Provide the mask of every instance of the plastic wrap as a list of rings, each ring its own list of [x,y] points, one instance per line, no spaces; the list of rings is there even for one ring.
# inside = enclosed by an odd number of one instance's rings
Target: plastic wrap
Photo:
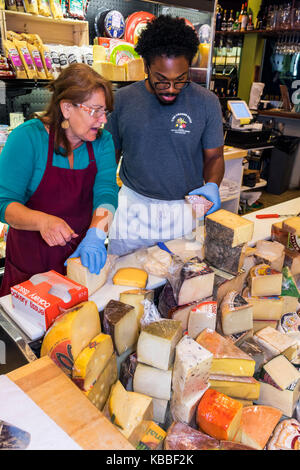
[[[286,265],[282,270],[283,279],[282,280],[282,290],[281,295],[283,296],[287,296],[299,298],[300,297],[300,293],[297,286],[294,278],[291,273],[289,268]]]
[[[151,250],[147,249],[142,249],[137,251],[135,255],[138,262],[148,273],[156,276],[165,278],[167,276],[169,268],[172,263],[172,256],[165,251],[158,248],[159,247],[155,247]]]
[[[171,284],[167,281],[159,297],[158,305],[158,309],[160,314],[163,318],[169,318],[171,315],[172,310],[178,307],[174,296],[173,291]]]
[[[300,450],[300,422],[294,419],[290,419],[288,420],[284,420],[277,425],[274,431],[273,436],[269,441],[267,446],[267,450]]]
[[[129,355],[125,361],[121,364],[119,380],[127,391],[132,391],[133,389],[133,379],[134,375],[137,365],[137,355],[138,354],[134,353]]]
[[[142,303],[144,306],[144,313],[140,321],[141,329],[145,328],[148,325],[153,322],[154,322],[158,321],[163,319],[162,318],[160,314],[153,301],[148,300],[150,299],[145,299]]]
[[[38,11],[39,15],[47,17],[51,17],[51,13],[50,6],[48,0],[38,0]]]

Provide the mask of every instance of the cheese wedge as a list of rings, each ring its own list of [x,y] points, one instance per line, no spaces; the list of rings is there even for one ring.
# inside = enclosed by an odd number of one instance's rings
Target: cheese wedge
[[[165,319],[148,324],[143,330],[142,330],[137,343],[137,353],[138,361],[163,370],[167,371],[170,367],[174,360],[175,348],[182,336],[182,330],[180,322],[174,320]]]
[[[252,358],[237,347],[229,340],[225,338],[216,332],[208,329],[202,331],[195,341],[213,354],[212,366],[210,372],[212,374],[217,374],[235,376],[253,376],[255,368],[255,362]]]
[[[106,61],[95,61],[92,66],[94,70],[100,74],[101,76],[107,80],[114,81],[125,81],[126,79],[126,71],[124,66],[122,65],[116,65]]]
[[[269,359],[282,353],[284,355],[290,360],[294,358],[297,353],[297,344],[295,339],[275,329],[270,327],[265,328],[256,332],[254,336],[255,341],[260,345],[267,354]]]
[[[223,209],[217,211],[205,217],[205,225],[206,235],[210,238],[220,240],[225,246],[235,247],[248,242],[252,239],[254,228],[254,223],[245,219],[238,215]]]
[[[257,405],[259,406],[254,406],[244,407],[242,411],[241,426],[242,433],[241,438],[241,442],[258,450],[263,450],[272,434],[282,415],[282,414],[278,409],[271,407]]]
[[[108,255],[107,260],[104,266],[101,270],[99,274],[90,273],[89,269],[83,266],[80,258],[69,258],[67,261],[67,277],[72,280],[88,288],[88,292],[89,296],[99,289],[105,284],[112,265],[111,257],[112,256]]]
[[[253,323],[253,333],[255,333],[267,327],[269,327],[275,329],[277,328],[278,322],[279,321],[273,320],[254,320]]]
[[[101,412],[109,396],[110,391],[112,385],[116,382],[117,378],[117,365],[115,352],[111,357],[109,361],[104,369],[91,389],[85,392],[84,393],[91,402],[92,402]]]
[[[123,430],[126,429],[129,422],[131,409],[130,411],[130,396],[129,394],[122,385],[119,380],[112,386],[108,402],[108,406],[111,419],[114,424]]]
[[[206,301],[198,304],[193,308],[191,310],[189,315],[188,324],[188,335],[192,338],[196,338],[200,333],[202,331],[206,328],[213,330],[215,330],[216,326],[217,308],[217,301]]]
[[[129,267],[130,268],[121,268],[117,271],[113,277],[113,284],[118,285],[128,286],[141,288],[145,288],[147,283],[148,276],[147,272],[141,269]]]
[[[260,387],[260,395],[257,401],[258,404],[272,406],[276,408],[281,411],[284,415],[288,417],[292,417],[296,407],[298,401],[300,396],[300,382],[298,379],[298,382],[294,382],[289,388],[284,390],[280,390],[269,383],[261,382]]]
[[[249,288],[245,288],[243,292],[244,298],[252,305],[253,315],[253,320],[274,320],[278,321],[283,313],[283,306],[284,302],[283,298],[279,296],[267,297],[252,297],[250,294]]]
[[[126,73],[126,80],[129,81],[135,81],[144,80],[145,78],[144,62],[142,58],[136,58],[138,59],[133,59],[129,61],[124,64]]]
[[[169,400],[158,399],[156,398],[152,398],[153,408],[153,418],[155,422],[160,423],[165,423],[167,410],[169,402]]]
[[[300,274],[300,253],[298,252],[290,252],[286,250],[285,253],[284,265],[288,267],[289,267],[290,270],[292,275],[295,276],[299,274]]]
[[[197,424],[202,431],[217,439],[228,440],[233,440],[240,425],[243,407],[241,403],[213,389],[208,389],[201,399],[197,409],[196,420]]]
[[[73,366],[72,379],[80,389],[86,391],[92,388],[92,387],[112,356],[113,352],[113,345],[111,337],[102,333],[93,338],[86,348],[83,349],[77,358]]]
[[[215,276],[214,272],[207,264],[202,262],[197,256],[184,264],[181,270],[179,278],[176,283],[176,289],[173,285],[174,296],[178,305],[185,305],[195,301],[203,299],[211,296],[213,292],[214,276]]]
[[[255,373],[259,371],[264,363],[265,362],[264,353],[261,347],[257,344],[252,336],[248,338],[239,345],[240,349],[242,350],[251,357],[252,357],[255,362]]]
[[[251,296],[274,296],[281,295],[282,285],[282,273],[276,271],[271,269],[267,264],[261,264],[254,267],[250,270],[249,277],[249,284]]]
[[[164,445],[164,449],[173,451],[184,450],[190,451],[193,450],[217,450],[219,447],[219,441],[191,427],[184,423],[178,422],[173,422],[168,430]]]
[[[280,242],[274,241],[259,240],[256,244],[255,255],[256,260],[256,264],[266,264],[270,266],[270,268],[281,272],[285,256],[284,247]]]
[[[268,383],[281,390],[287,389],[294,383],[300,381],[300,373],[290,362],[284,355],[279,355],[265,364],[264,364],[262,369],[259,375],[259,379],[264,382]]]
[[[144,306],[142,302],[146,299],[153,301],[154,297],[154,291],[142,289],[134,289],[132,290],[125,291],[120,294],[120,301],[126,304],[130,305],[134,307],[137,321],[140,328],[140,320],[144,313]]]
[[[183,332],[187,331],[188,327],[188,323],[190,315],[191,310],[197,305],[198,305],[198,301],[185,305],[181,306],[177,306],[171,309],[168,314],[170,319],[176,320],[181,322]]]
[[[148,395],[155,398],[166,400],[170,400],[171,396],[172,369],[167,370],[167,371],[148,366],[140,363],[138,363],[135,372],[133,382],[133,390],[136,392]]]
[[[234,290],[240,293],[242,292],[247,275],[247,272],[242,272],[234,276],[224,273],[219,272],[215,274],[214,287],[213,294],[214,300],[215,298],[218,304],[219,305],[227,293]]]
[[[300,236],[300,217],[297,216],[297,217],[288,218],[284,220],[283,221],[282,228],[293,235]]]
[[[239,293],[235,291],[231,291],[224,297],[220,307],[221,313],[222,328],[224,335],[229,335],[242,332],[249,330],[253,328],[253,312],[252,305],[245,300]]]
[[[218,269],[226,272],[231,274],[235,276],[239,274],[243,266],[245,258],[245,249],[246,245],[244,244],[233,247],[224,243],[224,240],[210,237],[206,234],[204,246],[205,256],[205,260],[211,265]]]
[[[80,352],[88,345],[91,340],[101,332],[100,316],[96,305],[93,301],[88,301],[77,305],[69,311],[57,318],[55,322],[44,337],[41,348],[41,357],[48,355],[70,378],[72,375],[72,370],[74,362],[77,358]]]
[[[173,393],[170,407],[173,420],[189,424],[194,421],[196,411],[200,400],[210,385],[207,385],[204,389],[198,390],[195,394],[190,396],[186,398],[181,396],[182,397],[178,397],[175,392]]]
[[[299,307],[298,304],[298,300],[296,297],[288,296],[283,296],[283,314],[297,311]]]
[[[197,391],[205,389],[208,384],[209,373],[213,356],[212,354],[187,335],[185,335],[176,346],[176,355],[173,369],[172,388],[177,397],[187,398],[197,393]]]
[[[120,357],[126,350],[128,350],[136,344],[138,337],[139,328],[134,307],[115,300],[110,300],[104,309],[103,328],[106,333],[112,336],[115,348]]]
[[[235,377],[229,376],[215,375],[211,374],[209,378],[210,387],[215,390],[222,393],[235,399],[255,400],[259,399],[260,383],[252,377]]]

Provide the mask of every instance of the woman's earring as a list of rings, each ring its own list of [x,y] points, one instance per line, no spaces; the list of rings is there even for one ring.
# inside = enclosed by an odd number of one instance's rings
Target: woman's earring
[[[64,129],[68,129],[69,127],[69,121],[66,119],[61,122],[61,127]]]

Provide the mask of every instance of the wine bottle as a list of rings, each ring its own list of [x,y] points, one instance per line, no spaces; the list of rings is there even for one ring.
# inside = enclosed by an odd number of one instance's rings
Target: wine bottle
[[[226,31],[227,29],[227,10],[224,10],[224,13],[221,25],[221,31]]]
[[[252,15],[250,13],[247,26],[246,30],[247,28],[247,31],[250,31],[254,29],[254,27],[252,19]]]
[[[222,16],[222,12],[221,12],[222,10],[220,5],[217,6],[216,23],[216,31],[220,31],[221,30]]]
[[[238,31],[239,29],[239,13],[237,10],[236,14],[236,18],[235,21],[233,25],[233,31]]]
[[[233,15],[233,10],[230,10],[230,14],[227,24],[227,31],[232,31],[233,29],[234,20]]]

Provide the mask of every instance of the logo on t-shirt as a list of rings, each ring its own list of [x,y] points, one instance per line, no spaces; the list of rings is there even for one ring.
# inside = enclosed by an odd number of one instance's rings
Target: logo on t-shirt
[[[191,132],[190,127],[191,122],[192,124],[192,120],[191,118],[188,114],[184,113],[178,113],[172,117],[171,121],[172,125],[171,132],[173,132],[179,134],[187,134]]]

